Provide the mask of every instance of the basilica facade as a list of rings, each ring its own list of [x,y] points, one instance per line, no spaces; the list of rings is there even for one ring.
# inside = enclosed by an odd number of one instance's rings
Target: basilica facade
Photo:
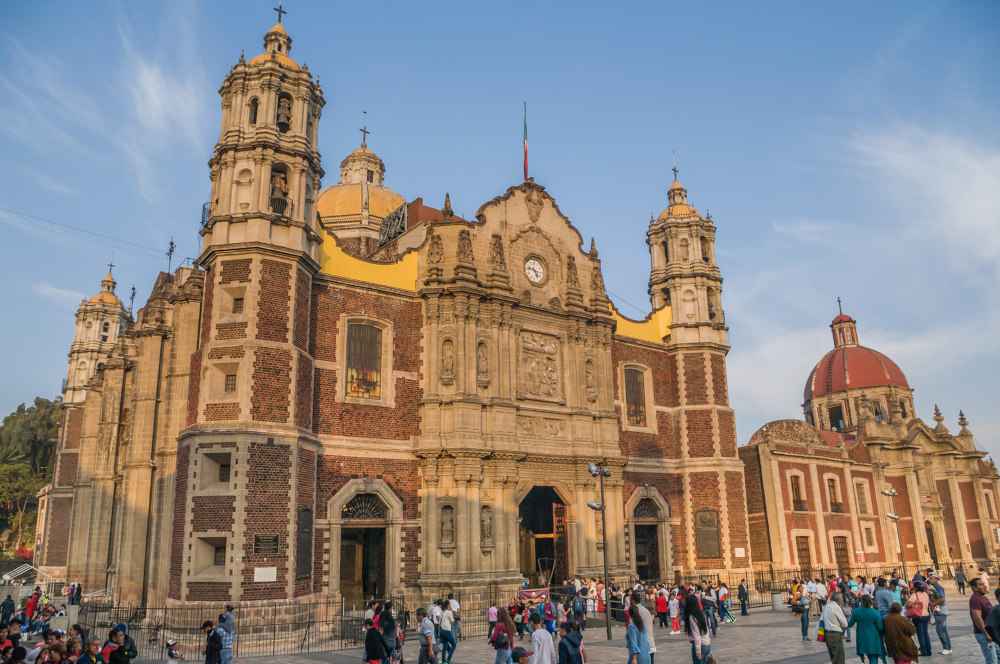
[[[280,21],[264,37],[264,54],[238,61],[222,83],[221,131],[210,164],[211,198],[202,215],[202,250],[195,267],[159,274],[148,302],[131,317],[116,297],[111,274],[102,287],[100,315],[120,328],[101,342],[93,326],[79,324],[71,355],[64,420],[53,483],[43,490],[37,559],[43,571],[88,589],[111,588],[124,601],[154,604],[273,601],[402,593],[423,600],[450,589],[519,586],[601,574],[605,553],[613,576],[670,579],[684,570],[749,570],[751,562],[744,475],[727,388],[727,336],[713,222],[688,203],[686,189],[674,178],[663,213],[643,227],[651,259],[649,316],[637,321],[621,315],[606,293],[597,245],[581,236],[544,187],[529,178],[481,205],[471,220],[456,216],[446,198],[440,210],[387,188],[385,164],[365,142],[340,162],[339,181],[326,187],[317,138],[325,98],[316,78],[290,57],[291,40]],[[586,505],[601,498],[588,461],[612,471],[605,483],[606,542],[599,513]],[[96,315],[86,302],[77,319]]]

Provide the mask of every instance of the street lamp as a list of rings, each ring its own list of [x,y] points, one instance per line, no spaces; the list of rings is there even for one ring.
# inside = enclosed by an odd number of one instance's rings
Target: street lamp
[[[890,498],[892,511],[885,515],[896,523],[896,527],[904,582],[907,577],[907,572],[905,566],[905,559],[899,521],[900,519],[899,515],[895,513],[894,499],[899,495],[896,489],[889,487],[881,491],[882,494]]]
[[[606,532],[606,508],[604,490],[604,477],[611,477],[611,471],[603,467],[603,463],[597,463],[589,462],[588,470],[592,477],[599,477],[600,483],[600,496],[601,502],[588,501],[587,505],[590,509],[601,512],[602,537],[603,545],[602,551],[603,555],[605,618],[608,640],[612,640],[612,634],[610,620],[610,601],[608,563],[608,546]]]

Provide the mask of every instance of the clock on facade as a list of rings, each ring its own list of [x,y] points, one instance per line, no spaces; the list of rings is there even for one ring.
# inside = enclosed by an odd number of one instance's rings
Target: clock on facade
[[[542,264],[538,259],[530,258],[525,262],[524,267],[525,274],[530,281],[534,283],[540,283],[544,277],[544,268]]]

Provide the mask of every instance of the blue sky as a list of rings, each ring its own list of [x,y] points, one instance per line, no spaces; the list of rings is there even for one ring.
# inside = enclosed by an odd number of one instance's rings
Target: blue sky
[[[650,215],[665,207],[673,150],[692,204],[714,216],[730,338],[729,377],[741,444],[766,420],[801,416],[802,387],[810,370],[832,343],[828,329],[839,296],[859,323],[860,341],[891,356],[909,377],[920,416],[929,421],[937,402],[953,432],[963,408],[979,445],[1000,457],[1000,334],[1000,2],[680,3],[507,2],[337,3],[288,0],[285,24],[294,41],[290,55],[320,77],[327,101],[318,131],[329,185],[337,181],[339,159],[358,144],[363,110],[372,133],[367,142],[387,163],[387,186],[437,205],[449,191],[456,213],[465,216],[521,178],[521,101],[528,103],[532,176],[549,191],[585,237],[596,236],[609,290],[624,313],[638,318],[647,311],[648,252],[643,239]],[[199,211],[209,192],[207,161],[219,132],[218,88],[243,48],[249,58],[262,50],[262,36],[275,20],[271,0],[178,2],[5,2],[0,35],[0,310],[6,313],[0,332],[0,412],[60,389],[78,300],[96,292],[115,244],[115,272],[124,298],[133,283],[143,303],[173,237],[181,260],[197,255]],[[36,218],[86,229],[117,241],[83,234]]]

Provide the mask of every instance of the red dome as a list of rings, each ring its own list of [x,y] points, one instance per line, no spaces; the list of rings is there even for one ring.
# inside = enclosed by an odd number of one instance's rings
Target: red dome
[[[909,389],[906,377],[896,364],[882,353],[863,346],[842,346],[829,351],[814,368],[810,374],[804,389],[804,400],[848,389],[855,389],[882,386],[897,386]]]
[[[843,322],[854,322],[852,318],[845,314],[839,314],[832,322],[832,324],[835,324]]]

